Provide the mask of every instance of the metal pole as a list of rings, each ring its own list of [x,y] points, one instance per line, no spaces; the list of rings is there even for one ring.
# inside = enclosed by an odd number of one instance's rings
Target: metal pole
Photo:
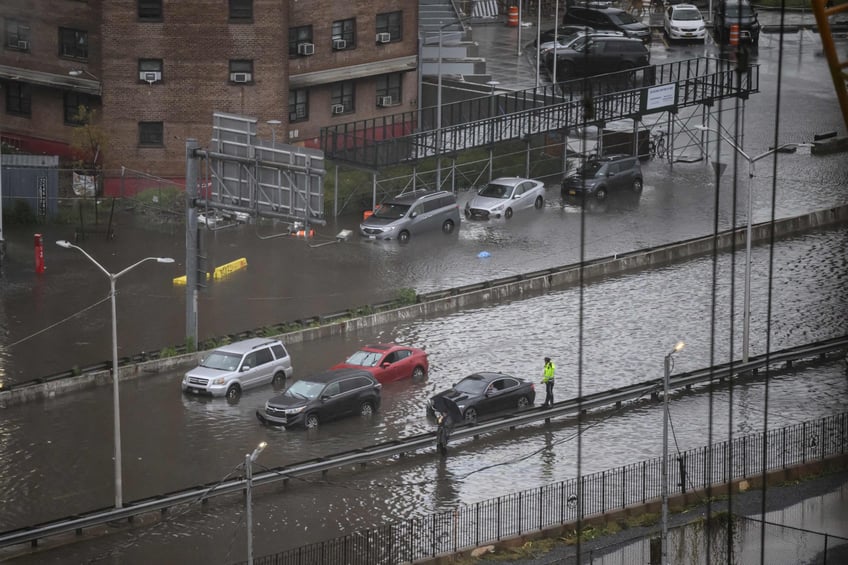
[[[522,14],[522,8],[523,0],[518,0],[518,18],[517,41],[517,55],[520,56],[521,54],[521,40]]]
[[[186,339],[198,345],[198,337],[198,246],[199,232],[198,228],[196,204],[198,193],[198,159],[196,151],[200,148],[197,139],[189,138],[186,142],[186,183],[185,187],[186,205]]]
[[[663,397],[663,444],[662,467],[662,481],[661,485],[662,493],[662,524],[661,547],[661,565],[668,565],[667,552],[668,522],[668,479],[667,470],[668,448],[668,403],[670,362],[671,354],[665,355],[664,364]]]
[[[339,174],[338,170],[340,165],[336,164],[334,174],[334,217],[338,218],[338,195],[339,189],[338,184]]]
[[[252,523],[252,459],[251,454],[245,454],[245,461],[246,493],[246,513],[247,535],[247,565],[253,565],[253,546]]]
[[[116,275],[109,274],[110,286],[112,329],[112,353],[113,361],[112,365],[113,381],[113,403],[114,425],[114,456],[115,508],[122,509],[122,477],[120,407],[118,363],[117,332],[116,299],[116,290],[115,285]]]
[[[751,257],[752,237],[752,210],[753,200],[752,196],[754,171],[755,166],[754,161],[749,159],[748,164],[749,177],[747,203],[746,253],[745,266],[744,294],[743,317],[743,351],[742,362],[747,364],[749,355],[749,342],[750,322],[751,278],[752,261]]]
[[[559,26],[558,12],[559,0],[556,0],[555,5],[554,37],[554,41],[552,71],[552,91],[555,96],[557,89],[557,81],[556,64],[558,41],[558,35],[557,31]]]
[[[441,138],[442,116],[442,25],[441,20],[438,39],[437,86],[436,131],[435,147],[436,153],[436,190],[441,190]]]
[[[541,0],[537,0],[536,6],[537,10],[537,30],[536,53],[536,57],[535,59],[536,63],[535,86],[537,89],[540,84],[540,71],[539,67],[540,61],[541,32]],[[554,34],[556,40],[556,23],[555,25]]]

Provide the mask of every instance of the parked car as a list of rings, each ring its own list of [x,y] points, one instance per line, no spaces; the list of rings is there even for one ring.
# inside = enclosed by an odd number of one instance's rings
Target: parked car
[[[564,178],[561,187],[562,196],[566,200],[580,201],[586,198],[593,197],[599,200],[604,200],[611,191],[629,190],[635,193],[641,193],[643,186],[643,179],[639,157],[620,154],[599,157],[592,157],[588,159],[579,167],[574,174]]]
[[[563,25],[575,25],[588,26],[598,30],[605,30],[620,31],[629,37],[639,39],[648,44],[651,40],[651,30],[649,26],[638,20],[624,10],[610,7],[606,8],[598,8],[578,6],[568,6],[562,21]]]
[[[216,348],[203,359],[198,366],[185,373],[181,385],[182,391],[191,394],[202,394],[217,397],[225,396],[231,400],[239,400],[243,390],[268,384],[274,381],[282,382],[293,374],[293,369],[291,359],[282,341],[264,338],[252,338]]]
[[[540,33],[540,40],[541,45],[552,42],[557,38],[561,41],[565,38],[573,35],[578,32],[589,32],[593,31],[593,28],[587,26],[577,25],[561,25],[555,29],[553,28]],[[532,41],[525,46],[526,49],[535,49],[537,42],[535,36]]]
[[[381,384],[368,372],[361,369],[344,368],[325,371],[294,382],[280,395],[275,396],[268,400],[263,407],[256,410],[257,419],[262,423],[283,426],[287,428],[301,426],[308,428],[316,428],[321,423],[351,415],[371,416],[379,409],[381,402]]]
[[[703,41],[706,36],[706,25],[700,11],[695,5],[689,4],[677,4],[668,6],[664,13],[664,20],[663,24],[664,30],[669,40],[696,40]]]
[[[544,184],[540,181],[516,177],[501,177],[491,181],[466,203],[465,210],[465,218],[487,220],[491,217],[498,218],[502,217],[510,219],[515,211],[532,208],[541,209],[544,205]]]
[[[601,36],[613,36],[624,37],[623,33],[615,31],[603,30],[596,31],[592,30],[588,31],[579,31],[567,36],[563,36],[556,42],[553,41],[542,44],[540,48],[540,62],[550,69],[553,63],[554,54],[566,49],[575,49],[582,45],[591,38]]]
[[[455,402],[466,421],[475,422],[479,416],[490,415],[497,412],[508,410],[519,410],[533,405],[535,400],[535,387],[532,382],[506,374],[495,372],[478,372],[465,377],[449,389],[443,390],[429,399],[426,408],[428,415],[435,416],[433,404],[435,398],[441,396],[446,397]]]
[[[412,235],[440,229],[445,233],[452,233],[460,223],[459,208],[454,194],[446,191],[418,190],[401,194],[385,201],[360,225],[360,235],[372,239],[396,239],[403,243],[408,242]]]
[[[557,52],[556,62],[558,80],[568,80],[582,77],[624,71],[649,65],[650,54],[648,49],[641,41],[625,37],[605,36],[588,37],[585,42],[570,49]]]
[[[712,22],[715,41],[720,44],[729,44],[731,25],[739,25],[739,44],[748,44],[756,48],[759,40],[760,26],[756,12],[748,0],[718,0],[713,6],[713,13]]]
[[[421,382],[425,380],[429,369],[429,365],[427,352],[422,349],[394,344],[374,344],[360,348],[343,362],[332,367],[333,369],[344,368],[356,368],[366,370],[381,383],[393,382],[409,378],[416,382]]]

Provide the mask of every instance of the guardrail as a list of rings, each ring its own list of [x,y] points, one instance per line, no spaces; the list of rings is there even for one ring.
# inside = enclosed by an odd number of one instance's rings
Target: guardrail
[[[85,514],[5,532],[0,535],[0,548],[26,543],[37,544],[38,540],[70,532],[81,533],[83,529],[111,522],[126,520],[153,512],[163,512],[172,507],[240,492],[247,487],[244,477],[213,484],[199,485],[186,490],[128,503],[123,509],[101,509]],[[556,418],[574,416],[581,412],[605,408],[620,408],[623,403],[658,395],[663,387],[662,378],[559,402],[549,410],[533,409],[472,425],[466,424],[458,426],[451,435],[454,441]],[[434,447],[436,433],[426,433],[276,468],[253,476],[253,485],[264,485],[306,476],[353,464],[361,464]],[[838,338],[758,356],[745,363],[731,363],[672,376],[669,380],[670,389],[688,388],[755,372],[769,365],[789,364],[800,359],[825,358],[830,353],[848,349],[848,335]]]

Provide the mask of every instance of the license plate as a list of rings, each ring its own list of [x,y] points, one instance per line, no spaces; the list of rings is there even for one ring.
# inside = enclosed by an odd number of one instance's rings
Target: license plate
[[[376,236],[374,235],[369,235],[368,238],[371,239],[376,239]]]
[[[199,389],[193,388],[191,389],[190,389],[193,394],[198,394],[200,393]]]

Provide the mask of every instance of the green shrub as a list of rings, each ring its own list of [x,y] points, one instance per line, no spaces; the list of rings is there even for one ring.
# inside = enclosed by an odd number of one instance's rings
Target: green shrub
[[[415,304],[417,301],[417,295],[416,291],[412,288],[405,287],[398,290],[397,296],[396,300],[399,306],[403,306]]]

